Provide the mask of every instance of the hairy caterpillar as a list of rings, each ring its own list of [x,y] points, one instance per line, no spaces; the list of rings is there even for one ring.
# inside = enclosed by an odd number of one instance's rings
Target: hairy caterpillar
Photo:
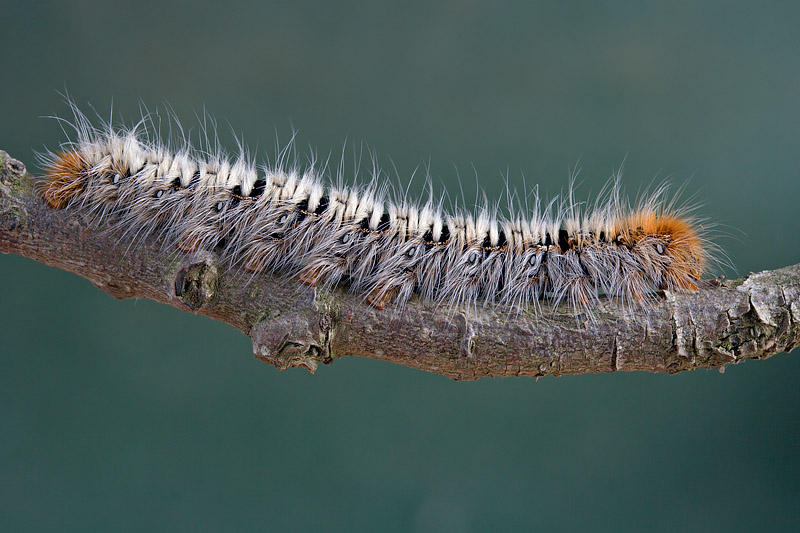
[[[154,234],[166,245],[188,252],[200,249],[214,250],[230,265],[255,273],[266,271],[290,273],[311,286],[333,286],[345,283],[379,309],[390,303],[401,306],[415,293],[425,300],[448,306],[500,305],[517,311],[537,307],[540,301],[565,302],[576,312],[591,315],[594,305],[603,294],[629,305],[650,301],[655,291],[695,290],[716,248],[707,238],[708,228],[662,186],[631,205],[623,196],[619,179],[612,180],[590,207],[574,201],[572,189],[543,206],[535,192],[532,211],[520,215],[514,205],[505,217],[486,207],[470,214],[459,209],[447,214],[432,196],[421,206],[390,194],[374,170],[372,183],[365,187],[343,186],[343,171],[338,173],[338,185],[324,184],[313,163],[304,169],[286,163],[284,156],[260,174],[243,148],[234,160],[227,158],[218,144],[204,151],[192,148],[184,138],[175,150],[161,140],[149,115],[130,129],[103,120],[98,128],[72,105],[77,139],[41,156],[47,172],[37,183],[37,191],[52,209],[74,209],[97,223],[120,229],[131,244]]]

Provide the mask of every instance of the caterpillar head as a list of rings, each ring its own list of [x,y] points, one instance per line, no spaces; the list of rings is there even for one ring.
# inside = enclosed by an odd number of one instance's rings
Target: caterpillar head
[[[128,180],[139,170],[131,170],[125,161],[115,161],[106,155],[79,150],[67,150],[45,157],[45,175],[37,180],[36,191],[52,209],[63,209],[82,196],[84,206],[92,206],[93,215],[101,218],[104,212],[120,200],[120,192]]]

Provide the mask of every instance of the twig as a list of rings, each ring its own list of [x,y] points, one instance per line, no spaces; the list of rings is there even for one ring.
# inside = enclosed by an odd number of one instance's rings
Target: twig
[[[402,310],[376,310],[342,288],[322,292],[276,275],[251,276],[222,264],[212,251],[181,255],[150,239],[130,251],[118,244],[118,236],[108,231],[98,231],[68,210],[54,211],[34,195],[32,181],[23,164],[0,150],[0,252],[15,253],[78,274],[116,298],[145,297],[231,324],[252,339],[255,356],[281,369],[302,366],[314,372],[319,364],[347,355],[382,359],[463,380],[492,376],[539,376],[640,370],[671,373],[698,368],[720,368],[747,359],[761,359],[791,349],[800,343],[800,265],[754,274],[735,280],[710,282],[692,294],[665,294],[654,307],[633,315],[611,301],[600,302],[596,321],[580,321],[561,308],[554,310],[545,306],[538,317],[526,314],[509,316],[506,309],[440,310],[413,298]]]

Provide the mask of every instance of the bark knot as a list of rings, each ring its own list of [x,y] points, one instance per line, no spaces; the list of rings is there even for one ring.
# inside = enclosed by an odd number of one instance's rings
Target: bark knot
[[[190,309],[196,312],[214,297],[218,290],[220,272],[215,256],[209,253],[199,253],[188,256],[174,276],[174,294],[177,299]]]

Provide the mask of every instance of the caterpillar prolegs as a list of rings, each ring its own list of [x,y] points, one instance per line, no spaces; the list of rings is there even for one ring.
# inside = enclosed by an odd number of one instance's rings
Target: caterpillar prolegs
[[[203,249],[216,251],[229,266],[256,273],[265,271],[289,273],[312,287],[345,284],[380,309],[389,304],[401,306],[415,294],[429,302],[450,307],[495,305],[518,311],[537,308],[540,302],[567,303],[574,312],[591,314],[596,303],[604,295],[629,305],[651,301],[656,291],[695,290],[716,248],[707,238],[707,229],[691,208],[679,203],[663,185],[631,204],[622,194],[619,178],[613,179],[591,205],[574,201],[572,183],[568,192],[544,205],[534,192],[527,213],[513,204],[505,215],[487,207],[472,212],[456,209],[448,213],[431,197],[421,205],[389,192],[377,170],[368,186],[345,186],[343,172],[337,174],[338,184],[324,183],[324,172],[286,163],[285,158],[259,172],[243,148],[235,159],[228,159],[219,147],[204,151],[192,148],[185,140],[175,150],[161,140],[147,117],[131,129],[103,121],[96,127],[74,107],[76,139],[42,156],[46,172],[36,185],[40,195],[51,208],[77,210],[95,222],[120,229],[130,246],[150,236],[186,252]]]

